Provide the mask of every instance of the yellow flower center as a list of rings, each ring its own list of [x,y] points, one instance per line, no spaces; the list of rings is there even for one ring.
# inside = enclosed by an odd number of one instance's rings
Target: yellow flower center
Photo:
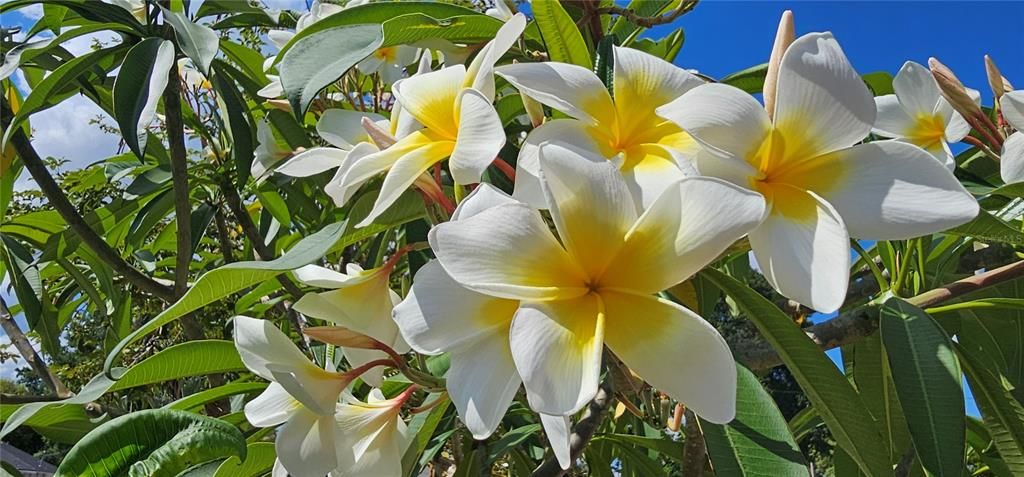
[[[945,137],[945,122],[942,116],[938,114],[919,114],[914,120],[914,124],[908,131],[906,135],[910,142],[925,149],[933,149],[940,146]]]
[[[397,47],[384,47],[376,50],[373,54],[375,57],[385,62],[390,63],[395,61],[397,57]]]

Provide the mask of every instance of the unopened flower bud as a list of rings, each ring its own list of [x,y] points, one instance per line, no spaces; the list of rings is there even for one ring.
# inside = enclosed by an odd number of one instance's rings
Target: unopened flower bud
[[[933,57],[929,59],[929,66],[933,76],[936,80],[942,94],[953,107],[958,112],[965,117],[975,117],[983,114],[979,106],[968,94],[963,84],[956,76],[953,71]]]
[[[773,116],[780,65],[785,52],[788,48],[795,40],[795,30],[794,17],[791,10],[786,10],[781,17],[768,65],[765,81],[762,89],[766,109],[770,117]]]
[[[1012,91],[1013,87],[1005,77],[1001,75],[1000,71],[992,59],[989,55],[985,55],[984,58],[987,77],[990,87],[992,90],[996,103],[997,103],[1004,93]]]

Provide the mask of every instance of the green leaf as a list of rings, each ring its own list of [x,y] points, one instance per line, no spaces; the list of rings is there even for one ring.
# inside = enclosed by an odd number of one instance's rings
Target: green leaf
[[[1015,475],[1024,475],[1024,407],[1012,394],[1004,376],[997,370],[991,368],[988,364],[988,359],[981,351],[968,346],[956,346],[971,390],[982,415],[983,421],[1006,466]]]
[[[839,370],[814,342],[786,315],[765,298],[750,288],[717,270],[709,268],[700,273],[729,295],[777,352],[813,405],[818,411],[839,445],[848,452],[862,470],[869,475],[880,476],[891,474],[888,462],[888,451],[884,447],[877,424],[857,393]]]
[[[1015,245],[1024,245],[1024,233],[988,212],[982,209],[976,218],[967,223],[949,230],[946,233],[954,235],[979,238],[984,240],[1002,242]]]
[[[928,314],[899,298],[894,297],[885,301],[880,313],[880,330],[891,370],[896,392],[903,409],[914,445],[924,467],[932,476],[961,476],[964,464],[965,424],[963,418],[965,411],[960,367],[949,338],[942,329]]]
[[[593,64],[585,40],[575,23],[558,0],[535,0],[531,5],[535,20],[540,30],[551,61],[575,64],[593,70]]]
[[[381,25],[343,25],[295,40],[282,56],[278,66],[282,85],[286,95],[297,118],[302,117],[310,103],[319,92],[336,81],[357,63],[371,54],[383,44],[383,33]]]
[[[206,404],[226,397],[263,391],[269,385],[265,382],[245,382],[241,383],[232,383],[226,384],[192,394],[167,404],[162,408],[190,411]]]
[[[216,32],[208,27],[192,22],[183,13],[173,12],[160,7],[165,19],[173,28],[181,50],[191,59],[196,68],[204,74],[208,76],[211,64],[219,49],[219,37]]]
[[[487,446],[488,452],[486,459],[486,464],[490,465],[510,450],[520,445],[532,436],[540,431],[542,426],[539,424],[529,424],[512,429],[506,432],[497,440]]]
[[[196,340],[181,343],[160,351],[129,368],[110,388],[109,392],[193,376],[238,371],[242,371],[246,369],[232,341],[220,340]]]
[[[439,20],[427,15],[419,13],[414,13],[397,17],[383,23],[384,38],[382,46],[390,46],[408,44],[427,39],[441,39],[459,43],[472,43],[489,41],[503,24],[498,20],[489,16],[473,15],[463,15]]]
[[[800,450],[791,434],[787,423],[770,395],[764,390],[756,376],[743,366],[737,366],[737,403],[735,420],[726,425],[714,424],[701,419],[701,426],[711,461],[718,475],[779,477],[790,476],[807,476],[806,464]]]
[[[111,420],[90,433],[68,452],[55,473],[56,477],[88,475],[98,477],[127,475],[131,477],[142,476],[174,476],[195,465],[231,455],[245,458],[247,449],[244,437],[237,428],[221,420],[182,411],[160,409],[139,411]]]
[[[1018,182],[1001,186],[991,191],[991,194],[1014,198],[1019,198],[1024,197],[1024,182]]]
[[[446,414],[451,405],[451,401],[441,393],[433,393],[426,398],[425,402],[431,402],[435,399],[445,399],[428,413],[415,414],[408,424],[408,432],[412,437],[402,459],[404,475],[409,475],[431,440],[431,438]]]
[[[228,264],[202,275],[192,286],[183,297],[118,343],[106,358],[104,371],[109,374],[121,351],[127,346],[186,314],[238,291],[274,278],[280,274],[314,262],[325,255],[341,238],[346,225],[344,221],[326,226],[318,232],[306,237],[296,244],[291,250],[275,260],[238,262]]]
[[[146,34],[145,29],[132,14],[125,9],[111,4],[89,0],[15,0],[0,5],[0,13],[20,8],[34,4],[43,3],[47,6],[60,6],[68,8],[87,20],[102,23],[117,23],[131,28],[140,34]]]
[[[767,63],[754,66],[733,73],[721,78],[719,82],[736,87],[750,94],[762,92],[764,83],[767,73]]]
[[[683,462],[684,458],[684,448],[683,443],[671,440],[664,437],[647,437],[628,434],[602,434],[595,437],[596,441],[607,441],[615,444],[619,447],[627,447],[632,449],[635,446],[643,448],[655,452],[660,455],[678,462]]]
[[[226,114],[225,121],[228,126],[228,131],[232,146],[231,151],[234,160],[237,180],[236,184],[243,185],[249,179],[256,143],[252,126],[252,119],[246,106],[246,102],[238,90],[235,83],[228,78],[222,65],[215,62],[213,67],[214,71],[212,78],[213,87],[218,92],[217,99],[221,111]]]
[[[168,80],[169,68],[175,67],[173,43],[159,38],[146,38],[131,48],[126,55],[113,87],[114,115],[124,141],[140,160],[144,160],[144,153],[148,127],[155,117],[157,106]]]
[[[109,387],[113,384],[115,380],[101,374],[93,378],[73,397],[58,401],[42,402],[36,402],[22,405],[8,415],[5,413],[6,418],[3,426],[0,430],[0,440],[22,424],[32,424],[36,415],[47,408],[79,405],[83,405],[94,401],[104,394]],[[111,370],[111,374],[118,378],[124,371],[122,367]]]
[[[102,422],[102,418],[96,419],[88,414],[84,406],[71,404],[51,406],[36,413],[22,423],[22,425],[28,426],[41,435],[55,441],[72,445],[83,437]],[[13,404],[0,404],[0,421],[9,419],[23,405]]]
[[[892,74],[883,71],[862,74],[862,79],[873,93],[874,96],[881,96],[895,93],[892,84],[894,78]]]
[[[273,443],[269,442],[255,442],[248,444],[244,462],[237,457],[233,456],[224,461],[216,470],[215,477],[259,477],[268,473],[273,467],[276,460],[276,451]]]

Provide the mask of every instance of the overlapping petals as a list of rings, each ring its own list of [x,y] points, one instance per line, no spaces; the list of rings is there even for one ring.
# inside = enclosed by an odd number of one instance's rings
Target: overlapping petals
[[[1001,156],[1000,169],[1001,177],[1007,183],[1012,183],[1024,181],[1024,89],[1003,94],[1000,104],[1002,114],[1007,123],[1016,130],[1004,142]]]

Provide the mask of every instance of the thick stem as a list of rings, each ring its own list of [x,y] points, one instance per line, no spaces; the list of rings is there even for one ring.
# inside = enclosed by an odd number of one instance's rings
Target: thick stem
[[[180,82],[176,64],[169,69],[167,85],[163,93],[166,129],[169,147],[171,172],[174,195],[177,243],[175,273],[175,293],[179,297],[185,293],[189,276],[189,268],[192,260],[191,239],[191,208],[186,151],[184,137],[184,130],[181,111]]]
[[[670,23],[696,7],[698,0],[682,0],[676,9],[671,12],[661,16],[648,17],[638,15],[632,10],[627,8],[615,6],[604,7],[597,9],[598,13],[618,15],[624,17],[633,24],[643,27],[648,28],[658,25]]]
[[[707,459],[707,450],[706,445],[700,425],[694,412],[690,409],[686,409],[685,414],[685,434],[684,455],[682,471],[682,475],[690,477],[700,477],[704,475],[705,466]]]
[[[571,461],[575,461],[582,453],[602,422],[608,410],[614,402],[614,394],[610,379],[605,378],[600,384],[594,399],[588,405],[579,421],[573,426],[570,438],[570,451]],[[532,477],[559,477],[565,475],[567,471],[562,469],[556,459],[553,457],[546,460],[532,472]]]
[[[0,324],[14,346],[22,357],[36,373],[47,387],[51,389],[58,398],[65,398],[71,395],[70,391],[54,373],[50,370],[31,344],[15,321],[4,300],[0,297]],[[3,402],[9,402],[5,398]]]
[[[50,204],[61,216],[72,230],[90,250],[115,271],[136,287],[167,302],[173,302],[176,297],[173,289],[161,284],[137,270],[125,261],[118,252],[114,249],[88,225],[50,174],[45,164],[33,147],[22,129],[18,129],[11,137],[10,142]],[[5,130],[9,127],[13,114],[5,98],[0,98],[0,122]]]
[[[225,263],[231,263],[235,262],[232,251],[233,247],[229,235],[229,231],[222,207],[216,206],[215,220],[218,236],[219,246],[224,259]]]

